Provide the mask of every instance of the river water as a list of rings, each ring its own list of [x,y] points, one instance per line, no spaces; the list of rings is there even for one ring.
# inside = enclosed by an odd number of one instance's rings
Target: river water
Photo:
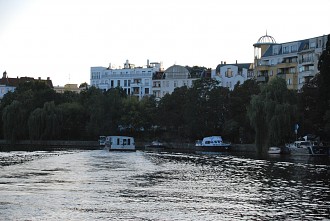
[[[254,157],[231,155],[207,155],[136,152],[110,152],[103,150],[82,151],[32,152],[20,152],[0,153],[0,220],[330,220],[330,190],[329,185],[330,171],[329,158],[318,159],[305,157],[295,158],[280,158],[258,159]]]

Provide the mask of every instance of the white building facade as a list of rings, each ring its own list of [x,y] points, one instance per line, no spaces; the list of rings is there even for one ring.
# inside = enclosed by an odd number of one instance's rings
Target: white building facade
[[[116,69],[112,69],[111,66],[107,68],[105,67],[91,67],[90,81],[90,85],[104,90],[108,90],[112,88],[121,87],[126,93],[128,95],[136,96],[140,99],[145,96],[149,96],[152,95],[152,79],[155,74],[164,70],[161,63],[155,62],[150,63],[147,60],[147,65],[144,67],[136,67],[127,60],[123,68]]]
[[[193,86],[193,81],[199,78],[191,78],[191,76],[189,70],[183,66],[177,65],[173,65],[165,70],[164,73],[153,79],[153,95],[157,98],[155,99],[160,99],[166,95],[166,94],[170,94],[174,92],[175,89],[180,87],[187,86],[188,88]]]
[[[229,90],[234,90],[234,88],[237,83],[242,84],[247,80],[253,78],[254,76],[253,68],[253,64],[251,63],[242,63],[226,64],[226,62],[221,62],[221,64],[219,64],[215,70],[212,70],[211,77],[216,80],[220,82],[220,86],[229,88]]]

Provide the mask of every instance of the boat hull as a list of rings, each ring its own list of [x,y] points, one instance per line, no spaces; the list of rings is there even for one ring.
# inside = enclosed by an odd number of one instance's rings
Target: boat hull
[[[166,146],[164,145],[146,145],[145,147],[145,151],[152,151],[156,152],[165,151]]]
[[[315,146],[311,146],[313,147],[299,148],[289,148],[290,150],[290,154],[293,155],[303,155],[320,156],[325,156],[329,154],[329,151],[327,147]]]
[[[199,153],[202,152],[229,152],[231,150],[231,146],[229,145],[222,145],[220,146],[195,146],[195,152]]]

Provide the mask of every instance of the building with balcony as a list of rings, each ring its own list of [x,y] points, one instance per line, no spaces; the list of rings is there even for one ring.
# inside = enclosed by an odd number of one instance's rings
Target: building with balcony
[[[220,86],[229,88],[230,90],[234,90],[234,88],[237,83],[242,84],[247,80],[253,78],[254,76],[253,68],[253,64],[251,63],[237,63],[237,60],[236,63],[232,64],[226,64],[226,62],[221,62],[212,73],[212,78],[220,82]]]
[[[259,38],[258,42],[254,44],[254,77],[259,82],[268,82],[268,80],[276,76],[283,78],[286,81],[288,89],[300,90],[304,84],[306,79],[314,76],[318,72],[317,68],[318,60],[323,50],[325,49],[327,40],[327,35],[301,40],[283,43],[276,43],[274,38],[266,33],[267,34]]]
[[[90,80],[90,85],[100,89],[107,90],[111,88],[121,87],[125,91],[127,95],[135,96],[141,99],[145,96],[149,96],[152,95],[152,79],[155,74],[163,71],[162,63],[156,62],[149,63],[149,59],[147,62],[147,65],[143,67],[137,67],[133,64],[132,64],[127,60],[124,64],[124,68],[112,68],[110,63],[109,67],[91,67]]]

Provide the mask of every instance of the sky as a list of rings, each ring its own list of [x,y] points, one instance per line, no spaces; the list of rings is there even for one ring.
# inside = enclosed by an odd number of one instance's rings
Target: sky
[[[305,39],[330,34],[330,0],[290,0],[265,1],[261,0],[191,0],[187,1],[179,0],[0,0],[0,73],[7,72],[8,77],[32,77],[45,79],[49,76],[55,86],[63,86],[69,83],[73,84],[90,83],[90,67],[99,66],[108,67],[110,63],[115,67],[122,67],[126,60],[137,66],[147,65],[147,59],[151,62],[162,62],[165,69],[175,64],[192,66],[196,65],[214,69],[223,61],[230,63],[252,63],[254,55],[253,44],[257,42],[260,37],[267,34],[275,38],[277,43],[281,43]]]

